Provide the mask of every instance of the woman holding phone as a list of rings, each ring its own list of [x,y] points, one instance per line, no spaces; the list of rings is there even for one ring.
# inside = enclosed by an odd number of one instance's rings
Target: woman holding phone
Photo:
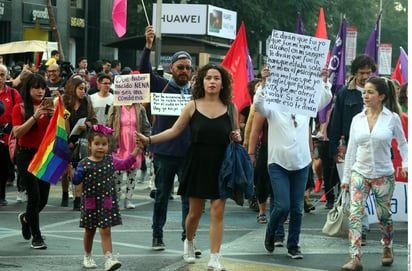
[[[26,170],[27,169],[33,157],[37,151],[46,132],[50,119],[54,112],[53,106],[47,106],[43,99],[45,95],[46,83],[45,79],[39,74],[30,74],[24,82],[21,92],[24,103],[17,103],[13,108],[12,114],[13,132],[18,139],[18,145],[16,159],[17,168],[24,185],[27,191],[28,199],[26,208],[26,212],[20,213],[18,218],[22,226],[22,234],[24,239],[28,240],[32,239],[31,247],[35,249],[46,249],[47,247],[41,234],[39,223],[39,214],[47,203],[50,188],[50,184],[39,179]]]

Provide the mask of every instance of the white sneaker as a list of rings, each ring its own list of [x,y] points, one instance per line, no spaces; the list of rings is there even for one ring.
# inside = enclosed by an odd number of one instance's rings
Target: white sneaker
[[[133,204],[132,203],[130,200],[126,199],[125,200],[124,207],[127,209],[135,209],[136,206]]]
[[[121,266],[121,262],[117,260],[116,256],[111,258],[108,258],[105,263],[105,271],[113,271],[119,269]]]
[[[220,260],[220,255],[218,253],[214,253],[210,255],[210,259],[208,263],[208,271],[225,271],[226,269],[221,264],[219,260]]]
[[[16,199],[16,201],[20,203],[22,202],[26,202],[27,200],[26,192],[24,191],[20,192],[18,192]]]
[[[195,258],[196,260],[195,253],[195,252],[193,240],[192,241],[188,241],[186,238],[184,241],[184,249],[183,258],[186,263],[195,263]]]
[[[86,269],[92,269],[97,268],[97,265],[91,255],[90,256],[86,256],[85,254],[83,262],[83,267]]]

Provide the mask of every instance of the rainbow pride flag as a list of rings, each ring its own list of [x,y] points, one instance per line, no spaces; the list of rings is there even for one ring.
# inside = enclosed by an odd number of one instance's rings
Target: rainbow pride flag
[[[52,184],[56,184],[66,168],[70,160],[70,154],[68,144],[67,133],[65,127],[64,110],[62,104],[61,97],[59,97],[58,105],[46,131],[45,135],[37,152],[33,158],[27,170],[35,176],[42,180]]]

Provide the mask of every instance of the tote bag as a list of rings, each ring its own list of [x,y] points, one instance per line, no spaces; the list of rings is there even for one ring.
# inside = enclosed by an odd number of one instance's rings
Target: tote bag
[[[349,211],[346,206],[346,191],[342,190],[333,208],[328,212],[326,221],[322,231],[325,235],[334,237],[346,235],[348,234]]]

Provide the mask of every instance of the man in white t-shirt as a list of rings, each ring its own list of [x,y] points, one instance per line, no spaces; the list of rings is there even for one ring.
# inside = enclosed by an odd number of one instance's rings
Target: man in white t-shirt
[[[109,92],[111,83],[111,79],[109,75],[102,73],[98,76],[97,82],[98,92],[90,96],[94,110],[96,114],[97,118],[99,124],[103,124],[107,125],[107,117],[108,111],[113,102],[113,94]]]

